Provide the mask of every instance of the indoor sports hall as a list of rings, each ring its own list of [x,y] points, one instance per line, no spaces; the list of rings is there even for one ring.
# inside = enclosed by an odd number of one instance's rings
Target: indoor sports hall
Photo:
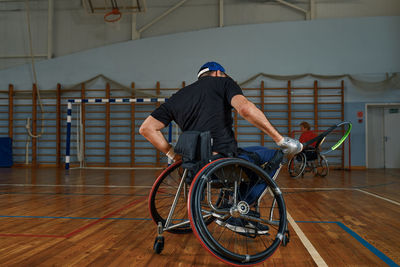
[[[0,0],[0,125],[0,266],[400,266],[400,2],[396,0],[118,0]]]

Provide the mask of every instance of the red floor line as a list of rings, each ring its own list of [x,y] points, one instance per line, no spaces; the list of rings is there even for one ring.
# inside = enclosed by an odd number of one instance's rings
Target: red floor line
[[[50,235],[22,234],[0,234],[0,238],[1,236],[8,237],[38,237],[59,238],[69,238],[73,236],[102,221],[129,207],[141,202],[147,199],[149,197],[145,196],[132,202],[122,207],[117,210],[110,213],[100,218],[95,221],[77,229],[65,235]]]
[[[132,202],[127,205],[100,218],[95,221],[73,231],[69,233],[64,236],[65,238],[69,238],[79,233],[96,224],[108,218],[113,216],[115,214],[127,208],[143,201],[147,199],[149,197],[145,196]]]
[[[57,238],[65,238],[65,235],[60,236],[58,235],[43,235],[27,234],[0,234],[0,236],[15,237],[40,237]]]

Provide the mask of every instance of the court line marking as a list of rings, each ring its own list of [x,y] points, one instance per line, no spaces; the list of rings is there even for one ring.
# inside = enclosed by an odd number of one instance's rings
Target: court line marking
[[[144,196],[148,196],[148,194],[138,194],[134,193],[130,194],[120,194],[114,193],[116,194],[110,193],[112,194],[88,193],[62,193],[42,192],[35,193],[29,192],[1,192],[0,190],[0,195],[48,195],[67,196],[118,196],[125,197]]]
[[[0,186],[10,186],[23,187],[27,186],[36,187],[82,187],[105,188],[152,188],[152,185],[146,186],[129,186],[109,185],[74,185],[76,184],[69,185],[65,185],[59,184],[61,185],[47,184],[4,184],[0,184]]]
[[[340,226],[342,229],[348,233],[365,247],[373,253],[379,258],[384,261],[387,265],[392,266],[390,267],[399,266],[393,260],[388,257],[383,253],[369,243],[364,239],[341,222],[336,222],[336,224]]]
[[[0,186],[17,186],[21,187],[28,186],[36,187],[34,186],[43,187],[58,187],[56,186],[65,187],[89,187],[100,188],[104,187],[106,188],[110,187],[121,188],[136,188],[134,187],[143,188],[152,188],[152,185],[146,186],[134,186],[114,185],[82,185],[74,184],[68,185],[62,184],[58,185],[52,184],[0,184]],[[282,187],[279,189],[284,190],[356,190],[356,188],[284,188]]]
[[[325,191],[336,190],[338,191],[343,190],[358,191],[375,197],[389,202],[393,204],[398,205],[400,206],[400,203],[396,201],[383,197],[373,193],[368,192],[364,190],[357,188],[281,188],[281,190],[291,190],[289,189],[295,190],[299,190],[318,191]]]
[[[387,201],[396,205],[399,205],[400,207],[400,203],[390,199],[380,196],[376,194],[372,193],[359,189],[354,189],[357,191],[370,195],[383,200]]]
[[[102,218],[100,217],[78,217],[58,216],[36,216],[14,215],[0,215],[0,218],[22,218],[45,219],[65,219],[84,220],[98,220]],[[108,217],[104,219],[111,220],[134,220],[139,221],[137,220],[146,221],[150,221],[153,219],[149,218],[126,218],[112,217]]]
[[[63,238],[69,238],[79,233],[96,224],[104,220],[106,220],[116,214],[125,209],[141,202],[142,202],[148,198],[149,197],[145,196],[135,200],[128,204],[104,216],[100,218],[96,218],[96,220],[95,221],[85,225],[71,232],[64,235],[45,235],[25,234],[4,234],[0,233],[0,236],[4,236],[25,237],[42,237]]]
[[[43,235],[27,234],[0,234],[0,236],[7,237],[39,237],[56,238],[65,238],[65,236],[61,235],[63,236],[55,235]]]
[[[297,221],[297,223],[327,223],[336,224],[354,238],[365,247],[390,266],[399,266],[395,262],[364,239],[344,224],[342,222],[332,221]],[[82,219],[97,220],[97,221],[101,219],[106,220],[139,220],[150,221],[153,219],[147,218],[119,218],[109,217],[105,218],[93,217],[67,217],[45,216],[12,216],[0,215],[0,218],[38,218],[61,219]],[[58,235],[46,235],[24,234],[0,234],[0,236],[21,237],[41,237],[64,238],[68,237],[65,235],[60,236]],[[292,221],[290,221],[294,219],[288,214],[288,219],[295,231],[296,230]],[[300,239],[298,232],[296,232]]]
[[[72,170],[83,170],[87,169],[92,170],[108,170],[112,171],[117,170],[161,170],[166,168],[164,167],[73,167],[69,169]]]
[[[110,213],[93,222],[83,226],[65,235],[66,238],[69,238],[79,233],[96,224],[106,219],[111,217],[116,214],[125,209],[132,206],[145,200],[149,197],[145,196],[147,197],[142,197]]]
[[[301,229],[296,223],[289,213],[288,211],[287,213],[287,218],[289,222],[292,226],[297,235],[317,265],[318,266],[328,266],[326,263],[312,244]]]
[[[281,190],[311,190],[315,191],[319,190],[317,191],[330,190],[354,190],[356,189],[351,187],[349,188],[286,188],[280,187]]]
[[[34,184],[0,184],[0,186],[8,186],[25,187],[29,186],[34,187],[76,187],[80,188],[84,187],[89,188],[152,188],[152,185],[146,186],[130,186],[108,185],[62,185],[40,184],[41,185]],[[353,191],[358,191],[375,197],[389,202],[400,206],[400,203],[396,201],[383,197],[373,193],[368,192],[358,188],[283,188],[282,186],[281,190],[297,190],[320,191],[330,191],[334,190],[339,191],[344,191],[348,190]]]
[[[388,266],[399,267],[399,265],[397,264],[391,259],[382,252],[369,243],[359,235],[352,230],[343,223],[342,222],[334,221],[296,221],[299,223],[326,223],[335,224],[337,225],[355,239],[362,245],[374,254],[388,265]]]

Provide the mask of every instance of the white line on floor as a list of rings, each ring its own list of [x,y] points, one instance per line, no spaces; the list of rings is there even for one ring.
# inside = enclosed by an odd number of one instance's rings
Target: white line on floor
[[[305,247],[313,259],[317,266],[328,266],[326,263],[315,248],[308,239],[300,228],[293,219],[289,213],[288,211],[287,213],[287,218],[289,222]]]
[[[356,189],[356,191],[362,192],[364,193],[375,197],[389,202],[400,206],[400,203],[387,198],[385,198],[381,196],[365,191],[360,189]]]
[[[36,184],[0,184],[0,186],[6,186],[25,187],[29,187],[27,186],[34,187],[75,187],[96,188],[152,188],[152,185],[146,186],[134,186],[112,185],[66,185]],[[375,197],[389,202],[400,206],[400,203],[380,196],[360,189],[350,188],[280,188],[283,190],[312,190],[316,191],[321,190],[352,190],[361,192]]]
[[[280,187],[281,190],[312,190],[316,191],[327,190],[356,190],[353,188],[286,188]]]

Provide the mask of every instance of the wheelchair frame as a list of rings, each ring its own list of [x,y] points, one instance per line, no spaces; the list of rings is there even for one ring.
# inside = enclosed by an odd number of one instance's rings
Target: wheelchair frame
[[[178,184],[172,203],[168,212],[161,211],[162,206],[157,204],[157,195],[167,194],[172,196],[174,194],[165,191],[171,184],[166,183],[165,189],[160,189],[162,182],[178,169],[178,175],[182,162],[176,162],[161,173],[152,188],[149,198],[149,208],[154,221],[157,225],[157,234],[153,248],[156,253],[160,254],[164,247],[164,239],[163,232],[167,232],[179,234],[193,231],[200,242],[210,253],[225,263],[236,265],[252,265],[266,260],[282,243],[285,247],[289,241],[289,232],[287,228],[286,210],[282,194],[275,181],[282,167],[282,162],[272,179],[258,166],[245,160],[236,158],[223,158],[209,162],[197,173],[188,190],[187,176],[188,170],[184,169],[180,178],[174,180],[174,184]],[[262,239],[266,250],[255,253],[242,255],[241,248],[228,250],[228,246],[215,238],[208,228],[215,221],[220,221],[214,224],[215,229],[221,225],[222,236],[226,229],[233,235],[235,231],[228,228],[224,228],[230,218],[235,218],[240,221],[244,220],[248,223],[253,224],[261,223],[271,226],[276,233],[275,239],[269,241],[267,248],[265,244],[268,235],[262,235],[253,229],[254,233],[239,233],[246,244]],[[228,170],[237,168],[242,174],[242,170],[248,171],[251,175],[256,174],[258,179],[267,185],[255,202],[251,205],[243,200],[238,202],[239,184],[245,182],[236,179],[233,184],[233,202],[228,210],[222,206],[226,204],[225,187],[232,187],[232,181],[223,181],[219,178],[215,180],[210,179],[219,171],[224,172],[224,168]],[[267,219],[249,213],[252,207],[256,210],[252,213],[259,214],[263,200],[268,197],[272,198]],[[174,218],[180,200],[187,202],[188,219],[183,217]],[[212,190],[218,190],[219,183],[223,183],[216,201],[213,197]],[[278,213],[279,220],[274,219],[274,213]],[[178,211],[182,211],[184,207],[180,204]],[[203,208],[204,202],[207,204],[209,209]]]
[[[289,160],[288,165],[288,171],[290,176],[294,178],[298,178],[300,176],[304,177],[305,172],[312,172],[316,175],[323,177],[327,176],[329,173],[329,167],[328,162],[325,156],[320,154],[319,146],[323,141],[321,141],[320,144],[315,148],[316,158],[312,160],[307,159],[307,152],[312,150],[304,150]]]

